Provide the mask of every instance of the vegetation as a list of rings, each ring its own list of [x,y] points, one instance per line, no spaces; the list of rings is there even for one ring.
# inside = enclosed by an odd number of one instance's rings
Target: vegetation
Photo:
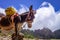
[[[47,28],[43,28],[42,30],[38,29],[39,30],[36,30],[32,31],[34,30],[24,29],[20,31],[24,34],[24,38],[28,38],[32,39],[36,38],[41,39],[60,39],[60,29],[53,32],[49,29]],[[1,33],[1,32],[0,30],[0,36],[5,36],[5,35]],[[11,32],[7,34],[9,35],[8,36],[12,34]]]
[[[39,30],[35,30],[33,31],[28,29],[24,29],[20,32],[24,33],[24,36],[27,38],[32,38],[45,39],[60,39],[60,29],[57,30],[53,32],[49,29],[47,28],[43,28],[42,30],[38,29]]]
[[[26,38],[30,38],[33,39],[34,37],[34,36],[30,34],[31,35],[27,34],[24,34],[25,39]]]

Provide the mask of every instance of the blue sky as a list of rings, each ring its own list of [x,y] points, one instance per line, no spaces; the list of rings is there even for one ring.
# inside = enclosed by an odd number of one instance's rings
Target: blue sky
[[[10,6],[12,6],[17,9],[17,11],[19,14],[24,12],[28,11],[29,6],[32,5],[33,5],[33,9],[36,10],[36,13],[34,21],[31,29],[33,30],[37,29],[41,29],[45,27],[46,28],[48,28],[52,30],[53,31],[59,29],[60,29],[60,0],[0,0],[0,13],[6,14],[5,13],[5,9]],[[47,4],[48,4],[48,5],[47,6]],[[26,28],[27,30],[27,27]]]
[[[20,8],[20,6],[21,4],[26,6],[29,7],[31,5],[33,5],[33,9],[35,9],[35,10],[39,8],[41,4],[45,1],[51,3],[55,9],[55,11],[56,11],[60,10],[60,0],[0,0],[0,7],[2,8],[6,8],[10,6],[14,6],[18,11]]]

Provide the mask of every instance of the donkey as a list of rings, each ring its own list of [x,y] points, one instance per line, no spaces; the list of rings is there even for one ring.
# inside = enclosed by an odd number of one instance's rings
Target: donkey
[[[0,24],[1,31],[2,30],[6,30],[6,31],[10,30],[14,30],[16,35],[18,35],[18,30],[21,30],[22,28],[23,23],[26,22],[27,23],[29,28],[33,27],[32,26],[32,23],[35,17],[36,16],[34,16],[36,12],[33,10],[32,11],[32,6],[30,6],[29,11],[21,14],[19,15],[17,14],[19,13],[17,13],[11,17],[4,16],[6,17],[1,17]],[[13,33],[13,35],[12,38],[14,35]],[[13,38],[12,40],[14,40]]]

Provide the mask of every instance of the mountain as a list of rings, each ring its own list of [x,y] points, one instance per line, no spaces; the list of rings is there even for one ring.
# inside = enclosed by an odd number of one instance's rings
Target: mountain
[[[42,28],[44,29],[39,30],[41,29],[36,30],[32,31],[34,30],[24,29],[21,31],[24,35],[25,33],[25,36],[28,35],[35,37],[33,38],[45,39],[60,39],[60,29],[53,32],[49,29],[47,28]]]
[[[60,29],[55,31],[54,32],[54,36],[56,39],[60,39]]]
[[[44,38],[52,38],[52,36],[53,34],[51,30],[47,28],[43,28],[41,31],[41,34],[40,35]]]
[[[35,31],[30,30],[26,29],[28,30],[25,29],[20,32],[24,33],[26,35],[27,34],[28,35],[32,35],[36,38],[52,38],[53,36],[53,34],[51,30],[47,28],[43,28],[42,30],[38,29],[39,30],[33,30]]]

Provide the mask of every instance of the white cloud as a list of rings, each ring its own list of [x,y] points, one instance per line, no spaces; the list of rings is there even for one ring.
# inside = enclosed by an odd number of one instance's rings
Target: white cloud
[[[34,23],[33,21],[33,27],[31,29],[35,30],[36,29],[42,29],[44,27],[51,29],[53,31],[58,30],[56,29],[60,29],[59,25],[60,27],[60,15],[56,13],[54,8],[51,4],[47,2],[43,2],[41,6],[41,7],[36,10],[37,14],[36,12]],[[44,7],[44,5],[50,5],[48,7]],[[59,15],[59,16],[58,17],[58,15]],[[57,28],[57,26],[58,26],[58,27]]]
[[[1,8],[0,9],[0,13],[6,14],[5,13],[5,9]]]
[[[20,14],[28,11],[29,10],[28,7],[24,6],[25,5],[20,5],[21,9],[19,9],[18,13]]]
[[[56,29],[60,29],[60,14],[59,12],[56,16],[56,18],[53,28],[54,26],[54,30],[52,31],[58,30]]]
[[[44,2],[40,5],[42,6],[46,6],[44,5],[48,4],[48,2]]]

